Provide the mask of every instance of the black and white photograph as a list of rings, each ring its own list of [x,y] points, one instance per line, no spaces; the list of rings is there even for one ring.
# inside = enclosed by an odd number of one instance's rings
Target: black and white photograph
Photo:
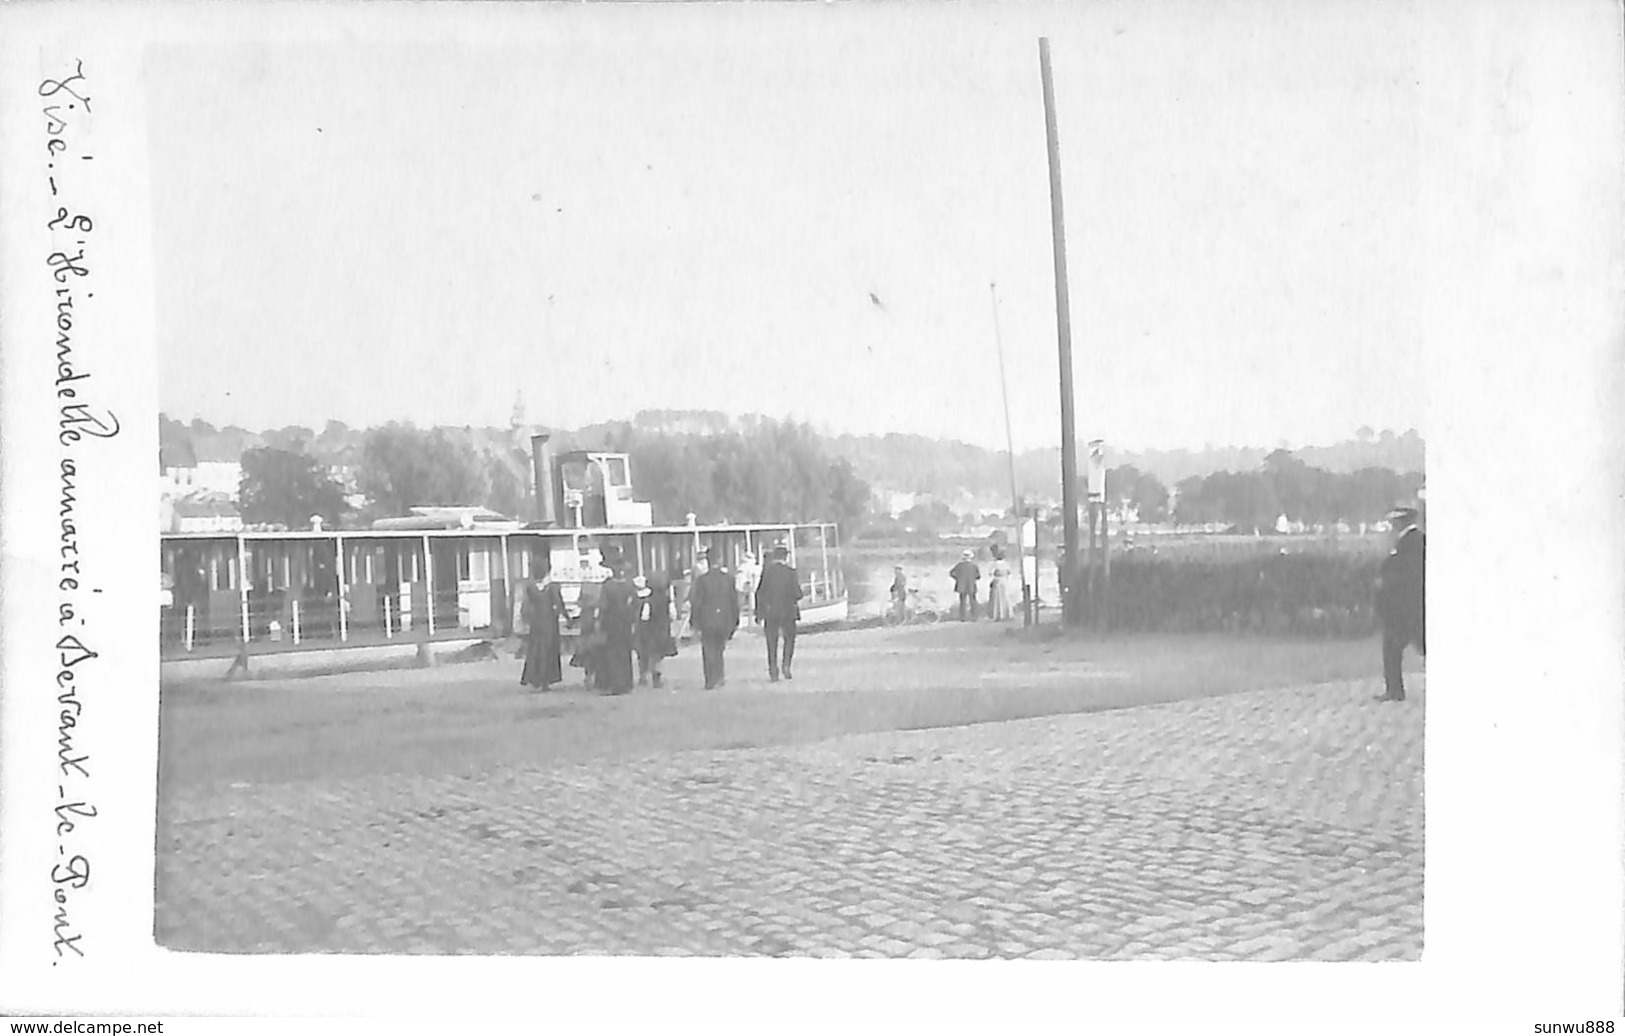
[[[1580,523],[1557,509],[1568,476],[1483,469],[1459,410],[1491,374],[1458,372],[1457,271],[1438,249],[1452,207],[1566,176],[1492,154],[1555,104],[1553,62],[1509,58],[1493,102],[1468,100],[1533,7],[1493,28],[1396,4],[398,4],[221,8],[127,50],[116,90],[68,55],[27,80],[61,126],[39,163],[54,258],[26,267],[57,315],[56,395],[44,417],[48,551],[76,506],[114,507],[126,519],[118,605],[93,580],[88,513],[41,609],[42,681],[82,697],[51,705],[54,833],[52,967],[83,955],[71,912],[95,901],[89,848],[110,808],[93,800],[97,695],[136,698],[150,832],[150,902],[121,897],[142,942],[169,961],[499,960],[793,959],[1259,965],[1257,982],[1391,980],[1462,949],[1448,926],[1499,905],[1432,872],[1472,865],[1450,818],[1468,780],[1457,740],[1522,718],[1479,706],[1490,645],[1450,608],[1468,582],[1486,478],[1534,545]],[[128,383],[110,359],[98,246],[113,239],[151,259],[118,310],[146,315]],[[72,204],[73,183],[122,176],[84,143],[114,124],[121,95],[134,107],[115,145],[141,157],[136,220]],[[1621,467],[1600,431],[1613,376],[1551,429],[1592,421],[1599,478]],[[142,646],[141,669],[119,670],[97,623]],[[1521,672],[1599,664],[1556,643]],[[1487,750],[1482,787],[1518,787],[1508,759]],[[1573,614],[1573,636],[1600,637],[1618,609]],[[1512,629],[1524,604],[1510,581],[1490,608]],[[1528,254],[1534,283],[1562,281],[1564,264]],[[1550,200],[1548,226],[1585,224],[1568,200]],[[1430,474],[1443,554],[1428,562]],[[1567,308],[1578,340],[1607,316]],[[98,465],[136,493],[98,491]]]
[[[1422,955],[1425,427],[1417,289],[1415,88],[1391,27],[1351,10],[1277,28],[1283,63],[1194,33],[1169,43],[1154,14],[1123,10],[1046,40],[1015,25],[975,36],[933,23],[938,45],[898,55],[889,34],[847,38],[816,10],[772,23],[749,50],[676,32],[609,43],[568,27],[497,51],[229,47],[152,56],[162,507],[162,693],[156,938],[172,949],[249,953],[480,953],[1241,960],[1416,960]]]

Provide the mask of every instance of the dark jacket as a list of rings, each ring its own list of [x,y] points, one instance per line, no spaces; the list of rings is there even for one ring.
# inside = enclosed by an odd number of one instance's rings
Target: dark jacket
[[[627,578],[616,576],[605,581],[602,585],[597,617],[597,624],[607,643],[618,645],[630,645],[633,639],[634,609],[634,588]]]
[[[775,560],[764,569],[755,592],[754,605],[755,615],[765,622],[785,623],[800,620],[799,600],[803,595],[797,571],[785,563]]]
[[[674,657],[677,652],[671,629],[670,611],[671,603],[671,587],[662,577],[652,579],[636,599],[636,639],[639,652],[648,657]]]
[[[691,611],[691,625],[703,634],[732,634],[739,626],[739,603],[733,579],[721,568],[712,568],[695,580],[689,599]]]
[[[963,595],[975,595],[977,588],[977,581],[982,577],[979,569],[973,561],[962,560],[951,569],[950,574],[954,581],[956,593]]]
[[[1418,644],[1425,640],[1425,536],[1419,528],[1413,526],[1401,535],[1394,548],[1382,562],[1376,600],[1377,615],[1386,631]]]

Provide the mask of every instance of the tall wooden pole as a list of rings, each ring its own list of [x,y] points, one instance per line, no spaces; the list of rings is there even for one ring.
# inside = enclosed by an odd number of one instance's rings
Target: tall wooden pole
[[[1080,618],[1075,581],[1078,557],[1078,514],[1075,482],[1077,470],[1074,423],[1074,403],[1068,286],[1064,234],[1064,218],[1057,124],[1048,38],[1040,38],[1039,47],[1048,150],[1057,315],[1061,417],[1061,466],[1064,546],[1066,561],[1061,577],[1063,589],[1063,623],[1074,626]]]

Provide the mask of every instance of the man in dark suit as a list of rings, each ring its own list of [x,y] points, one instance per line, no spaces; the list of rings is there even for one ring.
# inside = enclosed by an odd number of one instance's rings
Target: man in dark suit
[[[739,625],[739,604],[733,580],[719,563],[709,562],[706,571],[695,579],[690,595],[691,624],[700,634],[705,688],[710,690],[725,683],[724,654],[726,644]]]
[[[962,553],[961,559],[950,571],[950,577],[954,580],[955,589],[959,602],[959,621],[975,621],[977,606],[977,586],[981,573],[974,561],[974,552],[967,550]]]
[[[1382,626],[1382,640],[1385,692],[1377,700],[1402,701],[1405,697],[1401,667],[1405,648],[1413,644],[1425,657],[1425,537],[1417,523],[1418,513],[1414,508],[1398,508],[1388,516],[1394,533],[1394,548],[1382,562],[1375,609]]]
[[[777,682],[780,676],[779,643],[783,638],[782,672],[786,679],[793,679],[792,664],[799,616],[799,601],[803,593],[796,570],[787,564],[788,550],[782,546],[773,548],[768,566],[763,570],[755,592],[754,611],[757,620],[763,624],[767,646],[770,681]]]

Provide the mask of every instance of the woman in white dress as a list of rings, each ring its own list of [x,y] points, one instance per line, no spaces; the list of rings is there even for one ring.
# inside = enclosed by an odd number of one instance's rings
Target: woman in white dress
[[[988,606],[989,618],[995,621],[1007,621],[1012,617],[1007,587],[1012,571],[1003,551],[995,548],[993,552],[993,560],[989,585]]]

